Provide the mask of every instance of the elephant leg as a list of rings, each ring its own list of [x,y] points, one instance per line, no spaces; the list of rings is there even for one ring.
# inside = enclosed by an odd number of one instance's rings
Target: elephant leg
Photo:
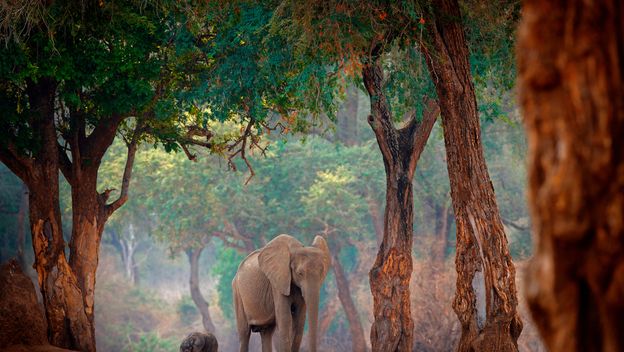
[[[275,310],[277,330],[279,339],[277,346],[278,352],[290,352],[292,347],[293,337],[292,338],[293,322],[291,310],[291,303],[289,298],[285,296],[281,296],[280,298],[275,300]]]
[[[236,317],[237,329],[239,337],[239,341],[240,347],[239,352],[248,352],[249,346],[249,342],[251,331],[250,327],[243,309],[242,304],[235,285],[233,285],[234,292],[234,305]]]
[[[274,332],[274,327],[270,327],[263,329],[261,332],[262,352],[272,352],[272,336]]]
[[[304,331],[305,322],[306,316],[306,308],[305,303],[301,297],[298,297],[293,304],[293,339],[292,352],[298,352],[300,348]]]

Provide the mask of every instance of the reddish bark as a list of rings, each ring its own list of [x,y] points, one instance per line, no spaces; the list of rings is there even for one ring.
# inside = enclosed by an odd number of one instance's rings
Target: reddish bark
[[[554,352],[567,351],[624,351],[624,202],[624,4],[617,0],[589,1],[527,1],[523,5],[523,18],[518,34],[518,59],[520,96],[529,144],[529,200],[537,249],[528,269],[526,293],[533,317],[549,350]]]
[[[375,134],[383,159],[386,172],[386,206],[384,216],[384,235],[374,264],[369,275],[374,304],[374,321],[371,328],[371,342],[373,351],[411,351],[413,346],[413,323],[410,310],[410,293],[409,284],[412,271],[413,203],[413,193],[412,182],[417,162],[428,138],[439,111],[435,102],[431,101],[423,115],[422,121],[418,122],[414,115],[401,129],[394,128],[393,119],[382,87],[383,71],[376,53],[363,67],[363,80],[371,100],[371,113],[369,123]]]
[[[457,351],[517,351],[517,342],[522,326],[517,310],[517,296],[515,284],[515,270],[509,251],[494,193],[483,155],[476,99],[470,70],[469,57],[459,6],[457,0],[438,0],[433,2],[432,11],[433,23],[426,27],[428,32],[428,43],[421,45],[438,94],[442,119],[452,199],[457,229],[456,267],[458,274],[454,307],[462,326],[462,334]]]
[[[95,351],[95,342],[93,332],[83,308],[82,294],[75,275],[68,264],[64,253],[65,243],[63,238],[59,202],[59,185],[58,180],[59,156],[56,131],[54,121],[54,101],[56,90],[55,83],[43,77],[37,82],[28,82],[26,90],[32,112],[28,122],[35,133],[36,147],[32,157],[23,156],[10,144],[0,149],[0,158],[29,188],[29,217],[35,260],[34,267],[37,272],[39,287],[42,294],[48,328],[48,336],[50,343],[58,346],[85,351]]]

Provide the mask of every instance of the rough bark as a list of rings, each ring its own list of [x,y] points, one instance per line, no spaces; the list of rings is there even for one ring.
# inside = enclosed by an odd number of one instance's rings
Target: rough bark
[[[94,304],[96,277],[100,245],[105,223],[113,212],[126,202],[136,148],[136,133],[128,147],[128,154],[119,198],[110,204],[107,204],[111,190],[106,190],[101,193],[97,191],[97,181],[98,171],[104,154],[113,142],[119,123],[124,119],[120,116],[112,116],[107,119],[102,119],[87,137],[85,131],[85,117],[79,112],[72,112],[72,123],[70,135],[65,137],[69,143],[72,157],[70,162],[64,152],[59,153],[60,169],[70,184],[72,197],[72,234],[69,246],[70,250],[70,267],[75,274],[82,293],[84,311],[89,321],[93,337],[95,332],[94,317]]]
[[[413,322],[411,318],[409,284],[412,271],[413,201],[413,193],[412,182],[416,165],[438,114],[437,103],[430,101],[420,123],[414,116],[406,122],[404,127],[398,129],[394,127],[387,100],[383,92],[383,72],[378,56],[364,64],[362,75],[371,103],[371,114],[368,121],[375,134],[383,158],[386,174],[386,206],[384,216],[384,235],[374,264],[369,273],[369,277],[374,304],[374,321],[371,328],[371,342],[373,351],[411,351],[413,346]]]
[[[357,309],[351,295],[349,283],[343,268],[337,256],[332,257],[332,265],[335,276],[338,296],[348,321],[352,342],[352,348],[353,352],[364,352],[368,350],[364,336],[364,332]]]
[[[191,296],[201,315],[204,328],[206,331],[214,334],[216,331],[210,315],[208,302],[206,301],[201,293],[199,286],[199,258],[204,247],[200,247],[186,251],[190,266],[190,276],[189,281]]]
[[[456,268],[457,272],[456,294],[453,307],[461,322],[462,330],[458,351],[517,351],[517,339],[523,327],[517,311],[517,297],[515,283],[515,272],[496,202],[494,191],[484,159],[476,99],[470,70],[469,55],[457,0],[438,0],[433,2],[433,23],[427,26],[428,42],[422,46],[438,94],[442,119],[452,200],[457,228]]]
[[[42,78],[37,82],[28,81],[26,89],[31,111],[29,118],[29,125],[35,133],[34,138],[35,147],[32,157],[23,156],[10,143],[0,148],[0,158],[16,175],[22,179],[29,189],[29,219],[35,260],[34,267],[37,272],[39,287],[42,294],[48,329],[48,338],[51,343],[58,346],[86,351],[95,351],[94,335],[83,309],[82,294],[74,274],[67,262],[64,251],[65,243],[63,238],[59,202],[59,188],[58,177],[59,163],[56,131],[54,121],[54,104],[56,84],[48,79]]]
[[[518,59],[520,96],[529,144],[529,199],[536,250],[528,270],[526,294],[533,317],[549,350],[554,352],[565,351],[624,351],[624,183],[624,5],[618,0],[589,2],[539,1],[526,0],[523,7],[523,18],[518,34]]]

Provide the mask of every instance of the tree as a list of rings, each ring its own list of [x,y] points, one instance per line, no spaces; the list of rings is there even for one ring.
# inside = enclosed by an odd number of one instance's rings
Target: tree
[[[400,4],[360,2],[342,2],[328,6],[312,6],[306,2],[295,3],[288,10],[283,5],[275,17],[279,19],[296,13],[297,19],[291,17],[286,20],[307,57],[318,55],[328,64],[339,64],[352,75],[362,80],[370,99],[370,115],[367,120],[375,134],[385,167],[386,175],[386,198],[383,235],[376,260],[369,274],[374,303],[375,320],[371,329],[371,342],[374,351],[410,351],[413,346],[413,324],[410,311],[409,284],[412,271],[413,201],[412,183],[417,163],[439,112],[437,104],[433,99],[426,98],[426,85],[418,74],[418,64],[422,61],[408,43],[418,36],[413,4]],[[403,121],[401,128],[394,125],[397,121]]]
[[[535,321],[549,351],[615,351],[624,349],[623,325],[624,303],[623,249],[624,231],[622,224],[623,205],[624,125],[623,85],[624,49],[624,5],[617,1],[581,2],[527,1],[523,3],[523,18],[518,33],[518,59],[520,92],[529,145],[529,201],[536,244],[536,252],[528,270],[526,295]]]
[[[486,167],[480,136],[479,119],[469,60],[469,53],[458,2],[454,0],[433,1],[424,21],[431,21],[426,26],[428,37],[421,45],[438,95],[442,118],[452,198],[457,228],[457,248],[456,261],[458,276],[454,307],[463,328],[458,351],[517,351],[517,339],[522,329],[522,324],[516,309],[518,301],[515,285],[515,272],[497,205],[493,187]]]
[[[190,104],[173,95],[173,88],[184,90],[190,83],[187,76],[177,76],[177,68],[201,68],[205,63],[197,59],[198,50],[181,50],[180,41],[187,45],[193,42],[179,18],[185,16],[175,3],[159,4],[163,7],[145,7],[141,4],[55,2],[41,6],[33,4],[39,17],[11,17],[11,6],[3,8],[3,24],[14,23],[12,32],[10,27],[2,51],[0,69],[2,75],[1,102],[7,113],[2,118],[2,142],[0,146],[0,158],[29,188],[29,208],[36,268],[43,297],[51,344],[89,351],[95,351],[93,305],[99,244],[106,220],[126,201],[134,157],[138,143],[146,139],[164,145],[166,149],[181,148],[188,152],[189,144],[210,145],[193,137],[210,137],[204,128],[194,127],[190,118],[180,121],[178,112]],[[117,133],[125,135],[128,145],[127,159],[119,197],[109,203],[110,190],[98,191],[97,179],[101,160]],[[72,195],[72,224],[69,263],[65,256],[59,204],[58,174],[60,169],[69,183]],[[27,33],[17,35],[14,28],[30,28]]]

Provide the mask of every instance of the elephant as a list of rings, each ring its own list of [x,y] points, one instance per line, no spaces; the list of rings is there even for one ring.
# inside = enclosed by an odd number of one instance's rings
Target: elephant
[[[213,334],[209,333],[193,332],[186,337],[182,342],[179,349],[180,352],[218,352],[218,344],[217,340]]]
[[[240,352],[248,352],[251,331],[261,333],[262,352],[272,351],[272,336],[275,331],[278,337],[276,347],[279,352],[299,351],[303,334],[306,316],[306,310],[309,315],[308,327],[309,343],[309,352],[317,352],[317,328],[320,290],[331,264],[330,253],[325,238],[316,236],[311,246],[305,246],[292,236],[282,234],[270,241],[266,246],[251,253],[242,261],[232,282],[234,306],[240,343]]]

